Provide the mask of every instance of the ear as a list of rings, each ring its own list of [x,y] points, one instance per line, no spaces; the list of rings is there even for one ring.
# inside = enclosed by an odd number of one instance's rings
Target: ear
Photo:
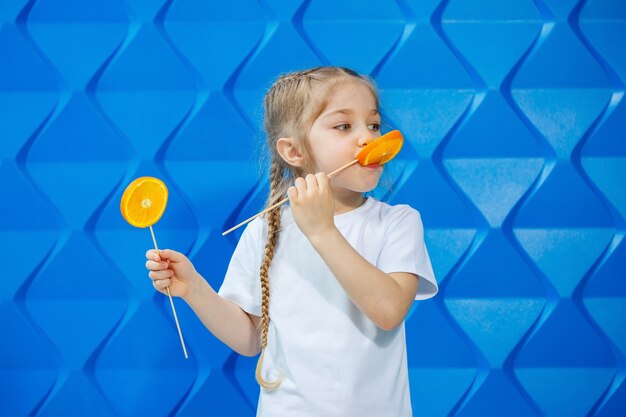
[[[282,158],[286,162],[290,165],[296,167],[300,167],[304,166],[305,161],[304,156],[298,147],[295,139],[291,138],[283,138],[278,138],[276,145],[277,151]]]

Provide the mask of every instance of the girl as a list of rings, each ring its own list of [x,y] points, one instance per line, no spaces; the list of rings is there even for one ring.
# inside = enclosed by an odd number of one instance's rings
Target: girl
[[[148,250],[146,266],[155,288],[164,294],[168,286],[172,294],[183,298],[212,333],[238,353],[248,356],[260,355],[255,376],[261,388],[256,416],[385,416],[404,417],[412,415],[408,379],[404,319],[414,299],[424,299],[434,296],[438,289],[423,237],[423,227],[419,212],[405,204],[393,206],[363,195],[377,186],[384,167],[354,165],[328,180],[326,174],[355,159],[361,149],[380,135],[379,101],[375,86],[369,78],[342,67],[320,67],[280,76],[267,93],[264,100],[266,134],[271,158],[269,207],[288,195],[289,203],[253,220],[246,226],[230,261],[222,286],[216,293],[183,254],[172,250]]]

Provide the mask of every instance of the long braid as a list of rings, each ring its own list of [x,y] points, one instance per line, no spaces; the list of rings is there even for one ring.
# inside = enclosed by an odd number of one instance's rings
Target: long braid
[[[280,207],[269,212],[268,219],[268,237],[265,247],[263,260],[260,270],[260,275],[262,295],[261,339],[261,354],[258,361],[256,369],[256,379],[260,386],[268,390],[272,390],[278,387],[282,381],[282,375],[279,376],[276,381],[272,382],[266,381],[262,376],[262,364],[266,347],[269,327],[269,313],[270,287],[268,273],[270,265],[274,255],[274,250],[277,244],[279,235],[277,232],[280,228],[281,222]],[[267,204],[268,208],[282,199],[282,193],[277,192],[283,179],[281,173],[282,166],[275,158],[271,165],[270,176],[270,198]]]

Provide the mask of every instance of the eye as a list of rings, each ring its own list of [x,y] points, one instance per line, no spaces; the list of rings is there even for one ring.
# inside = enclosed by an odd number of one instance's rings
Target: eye
[[[372,130],[378,132],[376,131],[380,131],[381,126],[380,123],[373,123],[375,124],[370,124],[368,127]]]
[[[341,131],[346,131],[350,129],[350,125],[348,124],[341,124],[336,126],[335,125],[335,129],[337,129]]]

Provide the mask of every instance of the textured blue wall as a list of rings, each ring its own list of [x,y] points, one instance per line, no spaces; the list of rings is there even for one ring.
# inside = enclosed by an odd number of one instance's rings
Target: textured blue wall
[[[437,298],[417,303],[406,321],[413,406],[416,416],[626,416],[626,101],[626,2],[619,0],[427,0],[417,1],[279,0],[239,1],[171,0],[1,0],[0,11],[0,245],[2,278],[0,288],[0,416],[86,416],[253,416],[259,391],[253,376],[256,358],[240,357],[207,332],[183,301],[175,300],[191,359],[184,360],[167,298],[155,293],[146,275],[144,252],[153,245],[149,232],[131,227],[120,217],[119,200],[126,185],[141,174],[161,177],[171,190],[167,211],[155,228],[158,244],[187,253],[214,288],[218,288],[242,229],[224,238],[220,232],[259,211],[267,188],[267,177],[258,165],[262,94],[279,72],[322,64],[340,64],[374,76],[380,86],[386,123],[406,134],[405,148],[387,168],[394,189],[374,194],[392,203],[409,203],[423,214],[427,242],[441,290]]]

